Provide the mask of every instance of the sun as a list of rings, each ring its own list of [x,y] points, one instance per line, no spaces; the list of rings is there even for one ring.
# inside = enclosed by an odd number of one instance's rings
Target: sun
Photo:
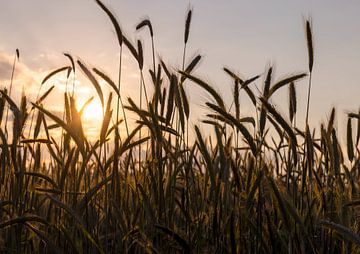
[[[81,116],[83,130],[86,137],[90,140],[96,140],[98,137],[99,133],[101,129],[103,118],[102,106],[99,100],[95,99],[92,99],[84,108],[84,106],[87,101],[82,99],[86,97],[82,97],[77,103],[77,108],[79,111],[83,108]]]
[[[82,116],[82,117],[84,121],[93,122],[99,122],[102,120],[103,116],[102,107],[101,103],[95,100],[92,100],[84,109]]]

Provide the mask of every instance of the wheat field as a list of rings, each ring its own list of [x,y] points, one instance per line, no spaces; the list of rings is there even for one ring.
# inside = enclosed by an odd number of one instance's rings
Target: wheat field
[[[360,113],[352,112],[347,114],[346,143],[341,145],[334,123],[337,114],[333,108],[328,121],[315,128],[310,128],[312,75],[316,50],[314,46],[311,20],[305,20],[305,39],[307,43],[308,70],[279,80],[274,77],[272,66],[267,68],[264,75],[254,75],[247,79],[240,78],[233,69],[224,67],[224,75],[228,76],[233,85],[233,98],[225,100],[209,83],[192,73],[202,60],[201,54],[189,59],[187,52],[192,16],[191,8],[186,14],[181,68],[169,67],[162,58],[156,57],[153,28],[150,19],[145,19],[136,26],[137,31],[146,34],[152,50],[149,69],[145,64],[142,41],[134,43],[123,33],[116,17],[100,0],[96,0],[98,11],[107,17],[116,34],[119,52],[118,80],[114,81],[104,72],[87,64],[67,53],[68,66],[59,67],[45,77],[39,87],[60,74],[67,74],[69,86],[64,95],[64,113],[61,117],[49,110],[46,99],[53,91],[54,86],[40,93],[35,101],[29,101],[24,93],[18,104],[12,97],[12,77],[9,85],[0,90],[0,158],[0,253],[356,253],[360,253],[359,219]],[[82,73],[100,100],[103,114],[100,132],[94,141],[84,134],[82,115],[90,100],[79,109],[76,105],[76,92],[71,77],[76,71]],[[123,97],[121,83],[123,50],[129,51],[139,66],[139,101]],[[197,85],[208,94],[210,99],[205,105],[207,112],[195,126],[189,123],[191,109],[185,84]],[[297,85],[298,80],[308,80],[308,88],[305,123],[297,123]],[[288,90],[288,114],[280,114],[272,98],[279,90]],[[249,98],[254,115],[242,115],[240,93]],[[111,91],[108,95],[99,84],[100,80],[106,82]],[[16,49],[12,73],[21,54]],[[136,123],[130,124],[129,114],[135,115]],[[210,129],[210,134],[200,131],[202,125]],[[54,131],[62,134],[58,137],[51,136]]]

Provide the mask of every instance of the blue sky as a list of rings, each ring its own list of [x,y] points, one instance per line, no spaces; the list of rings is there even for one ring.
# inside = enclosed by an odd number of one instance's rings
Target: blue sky
[[[311,16],[313,21],[315,56],[313,87],[311,102],[311,121],[314,125],[326,119],[331,106],[337,106],[339,116],[344,114],[345,110],[356,110],[360,105],[360,75],[357,75],[360,68],[360,30],[359,1],[270,1],[266,0],[244,1],[203,1],[199,0],[189,1],[131,0],[133,1],[106,0],[102,1],[116,14],[124,32],[132,39],[141,38],[145,44],[145,53],[150,54],[150,47],[148,34],[144,32],[135,32],[135,25],[145,17],[149,17],[154,27],[156,49],[158,53],[166,62],[180,68],[185,17],[189,4],[193,9],[194,13],[192,21],[188,52],[189,58],[199,52],[205,57],[195,74],[211,82],[225,98],[230,98],[232,83],[221,69],[224,65],[235,70],[245,78],[264,73],[268,66],[275,66],[275,80],[289,75],[307,70],[307,52],[304,31],[304,19]],[[0,11],[0,51],[2,59],[7,59],[0,62],[1,86],[5,86],[10,73],[4,62],[9,60],[17,47],[21,50],[21,66],[29,79],[36,83],[44,77],[48,71],[68,63],[61,52],[70,52],[92,65],[105,70],[115,79],[116,75],[118,47],[111,23],[92,0],[31,0],[2,1]],[[125,63],[125,71],[123,91],[127,96],[136,96],[138,86],[136,65],[128,53]],[[208,96],[194,85],[188,84],[192,105],[201,109]],[[303,119],[306,99],[307,79],[298,83],[299,105],[299,120]],[[283,89],[273,101],[286,114],[287,90]],[[243,106],[245,113],[248,106],[244,99]],[[23,80],[18,76],[18,89]],[[261,88],[264,77],[256,85]]]

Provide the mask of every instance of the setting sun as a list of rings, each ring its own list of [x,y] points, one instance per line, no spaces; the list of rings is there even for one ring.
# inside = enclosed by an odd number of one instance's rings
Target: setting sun
[[[101,103],[96,100],[92,100],[84,109],[82,116],[84,121],[94,122],[99,121],[101,121],[103,117],[103,115]]]
[[[96,139],[99,135],[102,123],[103,115],[101,103],[98,100],[94,99],[87,104],[83,110],[82,117],[82,121],[84,132],[88,139],[92,140]],[[82,96],[77,103],[78,107],[78,111],[79,110],[83,107],[86,102],[86,100],[82,101]]]

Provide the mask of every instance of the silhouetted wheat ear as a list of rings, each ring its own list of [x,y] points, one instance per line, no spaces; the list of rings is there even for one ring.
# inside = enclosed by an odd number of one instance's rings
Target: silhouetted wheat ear
[[[308,88],[307,102],[306,113],[306,121],[305,119],[306,124],[308,124],[308,120],[310,103],[311,90],[312,78],[312,72],[314,60],[313,45],[312,30],[311,26],[311,22],[308,18],[308,20],[306,20],[306,34],[308,51],[309,65],[309,72],[310,72]]]
[[[187,42],[189,37],[190,27],[192,15],[192,9],[189,9],[186,20],[185,26],[184,41],[185,45]]]
[[[234,91],[233,95],[234,97],[235,109],[236,119],[239,120],[240,116],[240,109],[239,92],[239,82],[238,80],[234,80]]]
[[[95,88],[97,92],[102,105],[103,110],[104,108],[104,98],[102,90],[98,82],[94,76],[88,68],[79,60],[77,62],[80,67],[84,73],[91,82],[94,87]]]
[[[150,34],[150,35],[152,38],[154,34],[153,33],[153,29],[151,23],[149,19],[145,19],[139,23],[136,27],[136,30],[139,30],[146,26],[148,27]]]
[[[93,71],[108,83],[113,89],[120,98],[120,92],[118,88],[109,76],[102,71],[98,70],[100,69],[94,68],[93,67]]]
[[[144,69],[143,68],[144,61],[143,56],[143,51],[142,44],[140,40],[137,41],[138,49],[138,62],[140,70]]]
[[[263,92],[263,96],[266,97],[268,96],[270,89],[272,78],[272,70],[273,70],[271,66],[268,70],[267,75],[265,81]]]
[[[197,56],[193,58],[193,59],[186,68],[185,71],[186,73],[190,73],[198,64],[200,61],[202,56],[201,55],[197,55]]]
[[[309,66],[309,72],[312,72],[314,59],[313,44],[312,31],[311,22],[312,21],[308,20],[306,22],[306,35],[307,41]]]
[[[131,53],[136,60],[137,61],[139,61],[139,57],[135,47],[132,44],[124,35],[123,40],[124,43]]]
[[[354,156],[353,140],[352,133],[352,128],[351,119],[352,118],[348,117],[347,128],[347,152],[349,161],[351,161],[352,163]]]
[[[66,70],[70,71],[68,70],[72,68],[69,66],[64,66],[66,67],[62,67],[55,70],[51,72],[45,77],[41,83],[41,85],[42,85],[53,76],[56,74],[65,70]]]
[[[122,46],[123,38],[121,29],[119,24],[115,17],[109,9],[99,0],[95,0],[96,2],[106,14],[107,14],[111,21],[115,29],[117,35],[119,46]]]
[[[68,53],[63,53],[64,55],[65,56],[69,59],[71,63],[72,70],[75,74],[75,63],[72,56]]]
[[[289,88],[289,117],[291,122],[292,122],[296,113],[297,109],[296,91],[295,86],[293,82],[291,82]]]

